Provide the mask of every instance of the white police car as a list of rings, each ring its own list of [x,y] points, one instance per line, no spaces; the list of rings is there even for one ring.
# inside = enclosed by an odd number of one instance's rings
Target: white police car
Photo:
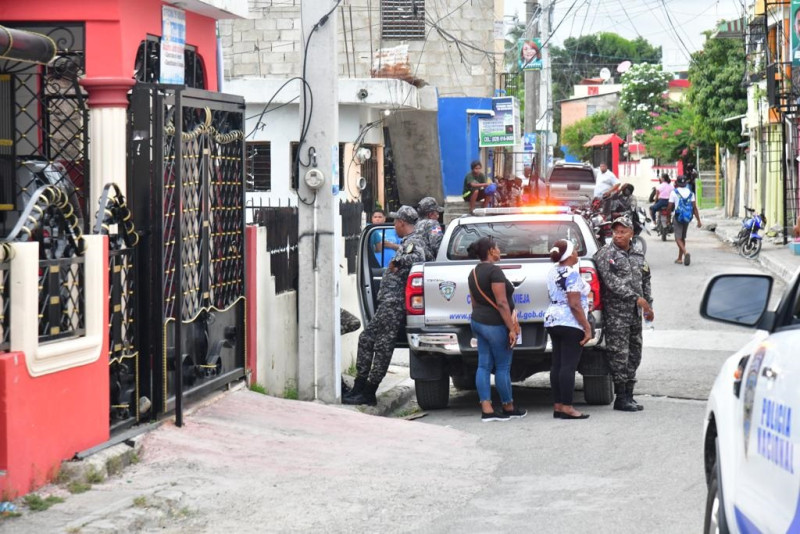
[[[800,532],[800,272],[799,270],[774,311],[767,311],[773,278],[763,275],[725,274],[714,277],[707,285],[701,306],[701,315],[709,319],[757,328],[758,332],[746,346],[726,361],[716,379],[708,400],[704,430],[704,454],[708,494],[706,506],[705,532],[777,533]]]

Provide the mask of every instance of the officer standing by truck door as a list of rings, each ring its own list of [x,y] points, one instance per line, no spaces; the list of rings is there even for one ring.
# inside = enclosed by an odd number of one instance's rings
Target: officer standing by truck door
[[[380,383],[386,375],[394,350],[399,329],[405,321],[405,286],[412,264],[425,261],[425,245],[415,233],[415,225],[418,219],[418,215],[415,209],[409,206],[403,206],[397,212],[389,215],[394,218],[395,231],[402,241],[394,257],[384,272],[381,282],[378,297],[378,306],[374,317],[359,338],[356,367],[357,373],[353,388],[349,394],[343,397],[343,404],[356,405],[360,404],[377,405],[375,394]]]
[[[633,392],[636,381],[636,372],[641,362],[642,350],[642,314],[646,320],[653,320],[652,302],[649,266],[642,252],[630,244],[634,234],[632,221],[626,217],[619,217],[612,222],[613,237],[611,242],[598,251],[594,256],[601,284],[606,347],[609,365],[611,370],[616,398],[614,404],[614,410],[634,412],[644,409],[633,398]]]
[[[444,211],[433,197],[425,197],[419,201],[417,210],[420,218],[414,227],[418,237],[425,243],[425,261],[433,261],[437,255],[443,236],[442,226],[439,223],[439,214]]]

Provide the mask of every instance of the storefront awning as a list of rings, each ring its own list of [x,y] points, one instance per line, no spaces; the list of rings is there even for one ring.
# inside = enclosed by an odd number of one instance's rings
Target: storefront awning
[[[48,36],[41,34],[0,26],[0,59],[4,59],[45,64],[50,62],[56,56],[57,48],[55,42]]]

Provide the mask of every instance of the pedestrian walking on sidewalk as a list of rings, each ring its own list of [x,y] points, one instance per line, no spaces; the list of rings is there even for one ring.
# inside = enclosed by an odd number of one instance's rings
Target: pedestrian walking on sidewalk
[[[494,264],[501,258],[500,250],[493,238],[486,236],[469,245],[468,249],[469,257],[481,260],[471,272],[468,281],[472,305],[471,329],[477,339],[478,357],[478,368],[476,372],[476,384],[481,406],[483,422],[500,421],[525,417],[528,411],[516,407],[513,402],[510,372],[513,350],[520,332],[520,327],[514,311],[513,295],[514,287],[506,278],[502,270]],[[502,410],[497,413],[492,405],[490,379],[494,368],[495,383],[502,405]]]
[[[575,376],[583,345],[592,338],[592,330],[588,320],[588,298],[590,287],[575,267],[579,260],[578,251],[573,242],[562,239],[555,242],[550,252],[550,258],[555,264],[548,274],[547,282],[550,304],[545,314],[545,326],[552,342],[552,360],[550,378],[554,401],[554,418],[569,419],[585,419],[590,416],[579,412],[573,408],[573,396]]]
[[[425,244],[425,249],[426,261],[433,261],[437,255],[442,240],[443,234],[442,228],[439,222],[439,216],[444,210],[433,197],[424,197],[419,203],[417,208],[419,219],[415,226],[415,230],[418,236]]]
[[[612,222],[612,242],[600,249],[594,256],[600,281],[605,331],[606,354],[611,372],[616,396],[614,404],[614,410],[634,412],[644,409],[633,398],[637,370],[641,362],[642,352],[642,317],[651,322],[654,318],[652,302],[649,265],[640,249],[630,246],[634,234],[633,224],[627,217],[619,217]]]
[[[380,383],[386,375],[394,350],[399,329],[405,320],[405,286],[412,264],[425,261],[425,246],[414,232],[418,216],[416,210],[409,206],[403,206],[397,212],[389,215],[394,218],[395,231],[402,241],[394,257],[384,272],[378,296],[378,306],[374,318],[359,336],[356,366],[357,374],[352,391],[342,399],[343,404],[356,405],[360,404],[377,405],[375,394]]]
[[[671,213],[674,209],[673,224],[675,240],[678,248],[678,257],[675,261],[676,264],[690,265],[691,257],[686,248],[686,240],[689,224],[694,216],[697,220],[697,227],[701,229],[702,225],[696,201],[696,197],[689,187],[686,179],[683,175],[679,175],[676,181],[676,188],[670,193],[668,209]]]

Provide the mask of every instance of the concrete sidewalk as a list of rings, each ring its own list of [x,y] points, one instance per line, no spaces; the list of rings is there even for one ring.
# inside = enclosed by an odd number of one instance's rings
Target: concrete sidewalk
[[[315,456],[311,452],[306,460],[316,465],[332,454],[371,456],[359,446],[348,452],[346,445],[351,438],[366,447],[371,443],[387,439],[394,424],[388,417],[407,405],[415,396],[413,380],[409,378],[406,356],[400,351],[397,365],[391,365],[377,392],[378,406],[327,405],[321,402],[310,403],[280,399],[248,391],[242,382],[232,387],[230,391],[217,393],[186,408],[184,428],[176,428],[171,418],[150,426],[143,434],[92,454],[80,461],[63,462],[58,482],[33,492],[42,497],[52,496],[66,500],[44,512],[34,512],[19,499],[15,504],[21,517],[0,517],[0,532],[125,532],[167,528],[168,532],[183,532],[187,528],[201,532],[216,532],[220,522],[209,517],[200,524],[193,520],[195,515],[203,516],[205,504],[194,499],[192,489],[176,488],[180,484],[165,481],[171,471],[171,460],[160,467],[152,485],[139,479],[139,462],[147,464],[155,453],[186,462],[195,469],[215,456],[220,467],[247,457],[256,460],[255,477],[260,464],[276,454],[273,440],[260,441],[256,438],[265,432],[297,436],[297,428],[285,429],[287,422],[282,417],[295,413],[314,429],[313,433],[329,433],[320,440],[342,442]],[[315,518],[297,522],[272,524],[266,530],[292,530],[303,524],[314,529],[323,527]],[[231,427],[236,427],[254,418],[251,437],[244,433],[225,437]],[[179,441],[167,454],[159,450],[163,439]],[[309,466],[278,466],[278,470],[287,474],[296,469],[314,471]],[[234,528],[247,532],[265,530],[254,524],[249,527],[240,523]],[[361,518],[354,518],[359,530],[372,530],[372,526]],[[207,420],[207,414],[221,411],[228,414],[221,419]],[[205,428],[201,442],[194,442],[199,426]],[[239,454],[228,457],[228,447],[240,448]],[[197,480],[220,475],[204,473],[197,473]],[[401,447],[408,436],[398,436],[397,447]],[[88,487],[93,487],[87,494],[71,495]],[[342,378],[352,387],[353,377],[346,375]],[[119,481],[120,477],[135,485],[126,487]],[[352,474],[356,478],[367,476],[366,471]],[[393,451],[386,460],[387,465],[392,455],[402,455],[400,451]],[[332,530],[347,530],[344,522]],[[248,502],[248,495],[239,495],[240,502]],[[226,445],[212,448],[207,441]],[[358,483],[370,488],[372,480]],[[290,441],[278,440],[279,448]],[[187,476],[173,473],[175,480]],[[281,487],[292,484],[288,481],[281,481]],[[327,423],[341,419],[341,425]],[[133,496],[129,490],[135,488],[138,494]],[[353,461],[354,468],[360,463],[357,459]],[[235,510],[237,503],[229,503]]]
[[[800,268],[800,256],[793,254],[786,245],[782,245],[782,240],[776,243],[774,238],[764,237],[761,251],[757,258],[751,261],[757,262],[776,277],[780,278],[788,282]],[[712,229],[719,239],[732,245],[741,228],[741,219],[725,217],[722,208],[704,209],[700,211],[704,230]]]
[[[241,388],[221,394],[185,417],[182,429],[168,421],[142,437],[143,446],[137,462],[84,493],[71,494],[62,486],[49,485],[36,493],[42,496],[63,497],[64,501],[38,513],[21,506],[21,517],[0,518],[0,533],[79,532],[83,534],[118,532],[358,532],[419,531],[431,520],[473,498],[488,482],[501,459],[498,453],[481,448],[478,436],[444,427],[391,418],[374,417],[336,406],[274,398]],[[474,426],[481,426],[480,417],[474,416]]]

